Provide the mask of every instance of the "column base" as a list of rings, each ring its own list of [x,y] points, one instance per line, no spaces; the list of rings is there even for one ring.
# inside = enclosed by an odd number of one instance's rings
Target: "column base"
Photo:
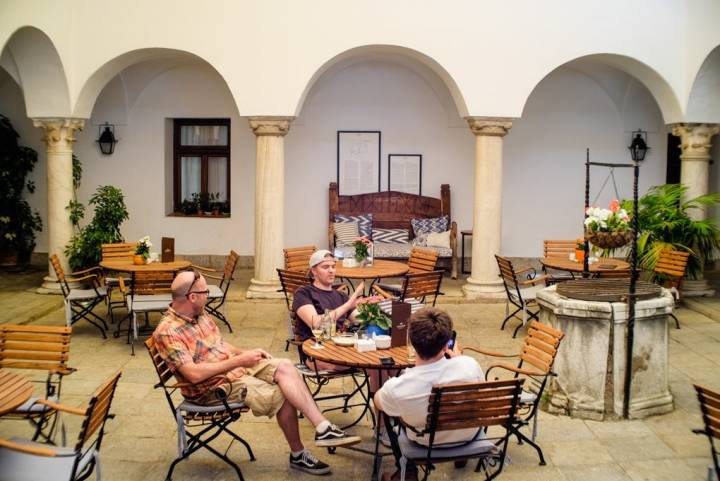
[[[252,278],[246,294],[246,299],[275,299],[284,298],[284,295],[282,291],[277,291],[282,288],[279,280],[275,280],[265,281]]]
[[[687,279],[683,281],[682,288],[682,297],[711,297],[715,295],[715,290],[711,288],[706,279],[702,278],[693,280]]]
[[[483,299],[499,301],[506,299],[506,293],[502,281],[482,281],[469,277],[466,284],[461,287],[465,298],[470,299]]]
[[[36,293],[43,294],[62,295],[62,290],[56,278],[48,275],[43,278],[43,283],[40,287],[36,289]]]

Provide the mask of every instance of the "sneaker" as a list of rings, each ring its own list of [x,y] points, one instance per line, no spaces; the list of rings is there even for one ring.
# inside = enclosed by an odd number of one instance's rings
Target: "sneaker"
[[[315,445],[319,447],[331,447],[352,445],[361,442],[361,438],[358,436],[348,434],[343,431],[333,424],[331,424],[324,432],[320,433],[316,431],[315,436]]]
[[[307,450],[304,450],[303,453],[296,457],[290,454],[289,463],[289,467],[304,472],[315,475],[322,475],[330,473],[330,466],[319,460]]]

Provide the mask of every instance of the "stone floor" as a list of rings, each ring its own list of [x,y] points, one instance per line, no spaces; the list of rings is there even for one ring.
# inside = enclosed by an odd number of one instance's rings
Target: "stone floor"
[[[677,408],[672,413],[643,420],[600,422],[585,421],[541,413],[538,439],[544,449],[548,466],[539,466],[533,450],[513,443],[509,450],[510,462],[500,479],[529,481],[536,480],[703,480],[710,460],[707,439],[691,433],[691,429],[702,426],[692,386],[695,381],[720,390],[720,320],[714,320],[711,311],[701,314],[694,309],[696,305],[720,310],[720,300],[693,301],[693,309],[681,308],[677,311],[683,325],[681,330],[670,329],[670,381]],[[69,363],[79,371],[66,378],[63,390],[63,403],[81,407],[96,387],[119,368],[123,371],[112,411],[117,415],[109,423],[102,449],[103,477],[107,480],[163,479],[176,450],[174,422],[162,393],[153,389],[156,376],[145,350],[139,345],[135,357],[122,339],[102,339],[94,327],[81,321],[74,329]],[[286,308],[283,301],[247,301],[243,295],[251,273],[244,270],[239,272],[226,309],[236,332],[227,339],[243,347],[264,347],[276,356],[296,357],[294,352],[284,353]],[[503,304],[465,303],[460,294],[461,281],[446,281],[443,287],[446,294],[438,303],[451,314],[456,324],[460,344],[472,344],[495,350],[515,351],[521,342],[498,328],[504,312]],[[272,480],[290,476],[311,479],[309,475],[299,474],[287,468],[287,450],[275,421],[246,416],[235,427],[253,446],[258,461],[249,463],[246,453],[235,443],[229,449],[229,455],[238,461],[247,480]],[[61,297],[35,294],[34,288],[40,284],[43,271],[21,273],[0,273],[0,303],[5,323],[61,325],[65,322]],[[369,479],[372,465],[368,456],[340,449],[333,456],[320,449],[313,449],[315,453],[333,466],[333,473],[325,479]],[[174,479],[235,480],[234,472],[211,455],[199,453],[176,468]],[[471,469],[457,470],[450,465],[440,465],[430,479],[480,479]],[[0,420],[0,436],[25,435],[30,431],[24,422]],[[79,427],[72,417],[64,416],[69,440],[73,441]],[[302,436],[312,448],[312,427],[301,419]],[[369,421],[365,420],[355,431],[365,437],[370,437]],[[221,437],[216,443],[224,451],[229,440]],[[390,459],[385,459],[384,467],[391,470]],[[487,366],[488,360],[480,357],[480,363]]]

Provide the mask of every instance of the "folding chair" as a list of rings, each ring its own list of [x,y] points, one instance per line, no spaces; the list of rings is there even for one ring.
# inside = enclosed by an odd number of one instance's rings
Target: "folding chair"
[[[513,334],[514,339],[519,329],[527,323],[528,319],[532,319],[539,320],[538,315],[539,311],[535,299],[536,292],[545,287],[545,282],[546,276],[537,276],[536,272],[534,268],[528,268],[516,271],[508,258],[495,255],[506,292],[507,297],[506,304],[506,316],[501,325],[501,330],[503,330],[507,322],[513,317],[521,320],[522,324],[518,325]],[[527,272],[527,281],[518,281],[518,274],[523,274]],[[510,303],[516,308],[512,313],[509,313]],[[522,318],[517,316],[518,312],[522,312]],[[535,285],[542,281],[543,285]],[[535,310],[530,309],[534,306]]]
[[[64,297],[67,327],[70,327],[80,319],[85,319],[100,330],[105,339],[107,326],[104,320],[91,311],[99,304],[108,301],[107,288],[104,284],[102,270],[98,267],[65,274],[57,255],[53,254],[49,259],[54,269]],[[89,289],[70,288],[69,283],[84,283],[90,285]],[[92,316],[97,322],[93,321]]]
[[[285,267],[286,270],[295,271],[306,273],[309,269],[309,260],[311,256],[317,249],[315,245],[304,246],[284,249]]]
[[[289,335],[286,345],[292,344],[296,346],[298,350],[299,362],[294,365],[301,375],[316,402],[337,399],[343,399],[343,406],[327,408],[322,411],[327,412],[341,409],[344,413],[349,411],[349,407],[364,406],[364,410],[358,418],[352,424],[341,426],[344,429],[351,427],[361,420],[369,405],[363,389],[369,381],[363,372],[355,369],[338,372],[318,369],[314,358],[312,362],[312,368],[307,365],[308,358],[302,350],[302,343],[296,334],[296,325],[298,321],[292,309],[292,298],[297,289],[310,283],[310,279],[300,271],[277,269],[278,274],[285,297],[288,310],[288,319]],[[350,377],[354,384],[353,390],[348,393],[344,393],[320,396],[320,390],[334,379],[340,379]],[[349,404],[350,399],[359,393],[363,399],[363,403]],[[343,285],[337,289],[348,289]]]
[[[132,261],[136,245],[135,243],[110,243],[101,245],[102,260],[126,260],[131,263]],[[108,289],[108,305],[111,322],[113,321],[113,307],[118,306],[122,307],[124,304],[124,300],[112,301],[112,290],[119,287],[119,278],[114,276],[109,276],[105,275],[105,284]],[[127,285],[131,280],[129,277],[122,277]]]
[[[655,280],[662,286],[671,289],[676,305],[680,302],[683,278],[684,278],[688,260],[690,253],[682,251],[676,251],[665,249],[660,252],[659,258],[653,271]],[[677,329],[680,329],[679,320],[671,311],[670,316],[675,320]]]
[[[167,364],[157,350],[153,337],[145,340],[145,344],[159,378],[159,382],[153,386],[163,391],[176,422],[178,441],[178,456],[171,464],[165,480],[170,480],[177,464],[200,449],[205,448],[219,458],[234,468],[240,480],[244,481],[240,468],[232,460],[209,444],[212,441],[224,432],[245,446],[251,461],[256,459],[249,444],[242,438],[228,428],[229,424],[238,420],[243,412],[249,411],[244,403],[228,403],[225,398],[225,393],[220,388],[216,393],[223,404],[211,406],[198,405],[184,399],[176,401],[175,391],[188,384],[180,382],[173,384],[168,383],[174,375]],[[191,428],[201,428],[196,432],[190,432]]]
[[[574,253],[577,242],[576,240],[543,240],[543,257],[548,258],[559,258],[568,259],[570,254]],[[547,285],[549,285],[574,279],[575,278],[574,274],[563,271],[552,270],[548,272],[547,268],[543,264],[543,273],[547,276],[546,281]]]
[[[411,274],[427,272],[433,272],[436,268],[438,256],[438,252],[431,249],[424,249],[417,247],[413,247],[408,260],[408,273]],[[399,297],[402,293],[403,284],[391,284],[379,283],[378,286],[384,291],[392,294]]]
[[[505,363],[497,363],[490,365],[486,371],[486,377],[489,378],[492,370],[501,369],[511,372],[516,380],[522,374],[532,382],[532,391],[523,390],[520,401],[520,415],[515,422],[516,429],[514,433],[520,443],[525,441],[536,449],[540,460],[540,465],[546,465],[541,448],[535,442],[536,438],[539,404],[549,377],[556,376],[552,369],[560,343],[564,336],[563,332],[536,321],[532,321],[528,329],[528,334],[520,354],[506,354],[494,352],[470,346],[464,346],[463,350],[470,350],[488,356],[500,358],[520,358],[516,366]],[[519,429],[531,422],[533,423],[531,438],[526,437]]]
[[[393,429],[388,429],[394,452],[399,453],[400,479],[404,481],[408,462],[411,461],[424,471],[423,481],[427,479],[435,464],[478,459],[475,472],[484,471],[486,480],[491,480],[499,475],[504,465],[509,437],[514,433],[515,418],[522,390],[523,379],[450,384],[434,386],[428,400],[428,413],[426,426],[422,427],[411,426],[399,418],[400,431],[396,436]],[[477,428],[476,436],[468,441],[443,444],[435,443],[436,434],[455,430]],[[489,436],[487,428],[491,426],[500,426],[500,434]],[[419,443],[409,437],[407,430],[413,431],[415,439],[423,439],[428,442]]]
[[[707,436],[710,444],[712,460],[713,464],[708,467],[707,480],[712,481],[720,480],[720,451],[716,444],[720,439],[720,393],[712,391],[706,388],[696,385],[694,385],[699,401],[703,419],[705,425],[704,429],[696,429],[692,431],[696,434],[702,434]],[[713,466],[714,468],[714,478],[713,475]]]
[[[206,311],[224,323],[232,334],[233,329],[223,313],[219,309],[224,305],[229,288],[239,259],[239,255],[235,251],[231,250],[227,258],[222,277],[211,274],[219,271],[195,265],[191,266],[202,273],[204,277],[220,281],[218,285],[208,284],[209,293],[207,302],[205,307]]]
[[[56,411],[39,402],[42,399],[57,403],[60,397],[63,378],[76,370],[67,366],[69,356],[71,327],[38,326],[0,325],[0,368],[11,368],[46,371],[47,375],[44,381],[45,387],[43,397],[33,397],[13,411],[4,415],[5,418],[27,419],[36,427],[32,440],[35,441],[40,437],[51,443],[58,418]]]
[[[373,291],[387,299],[396,297],[401,301],[415,299],[422,303],[428,303],[428,298],[432,297],[432,305],[435,306],[437,298],[441,294],[440,289],[443,273],[443,271],[439,270],[438,271],[422,272],[411,274],[405,274],[402,286],[399,296],[394,296],[377,285],[372,286]]]
[[[85,409],[74,408],[46,400],[37,401],[54,410],[84,417],[77,442],[74,447],[57,447],[17,438],[12,438],[8,440],[0,439],[0,481],[62,481],[87,479],[95,469],[97,480],[101,480],[100,459],[99,453],[104,435],[104,428],[108,418],[114,417],[109,412],[116,387],[122,372],[118,371],[95,391]]]

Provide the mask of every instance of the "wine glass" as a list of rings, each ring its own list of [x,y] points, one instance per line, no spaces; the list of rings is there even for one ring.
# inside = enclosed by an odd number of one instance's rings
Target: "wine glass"
[[[322,335],[324,330],[323,330],[322,326],[316,326],[318,327],[313,327],[311,331],[315,339],[315,344],[311,346],[314,349],[324,349],[324,345],[323,347],[319,340],[319,339]]]

